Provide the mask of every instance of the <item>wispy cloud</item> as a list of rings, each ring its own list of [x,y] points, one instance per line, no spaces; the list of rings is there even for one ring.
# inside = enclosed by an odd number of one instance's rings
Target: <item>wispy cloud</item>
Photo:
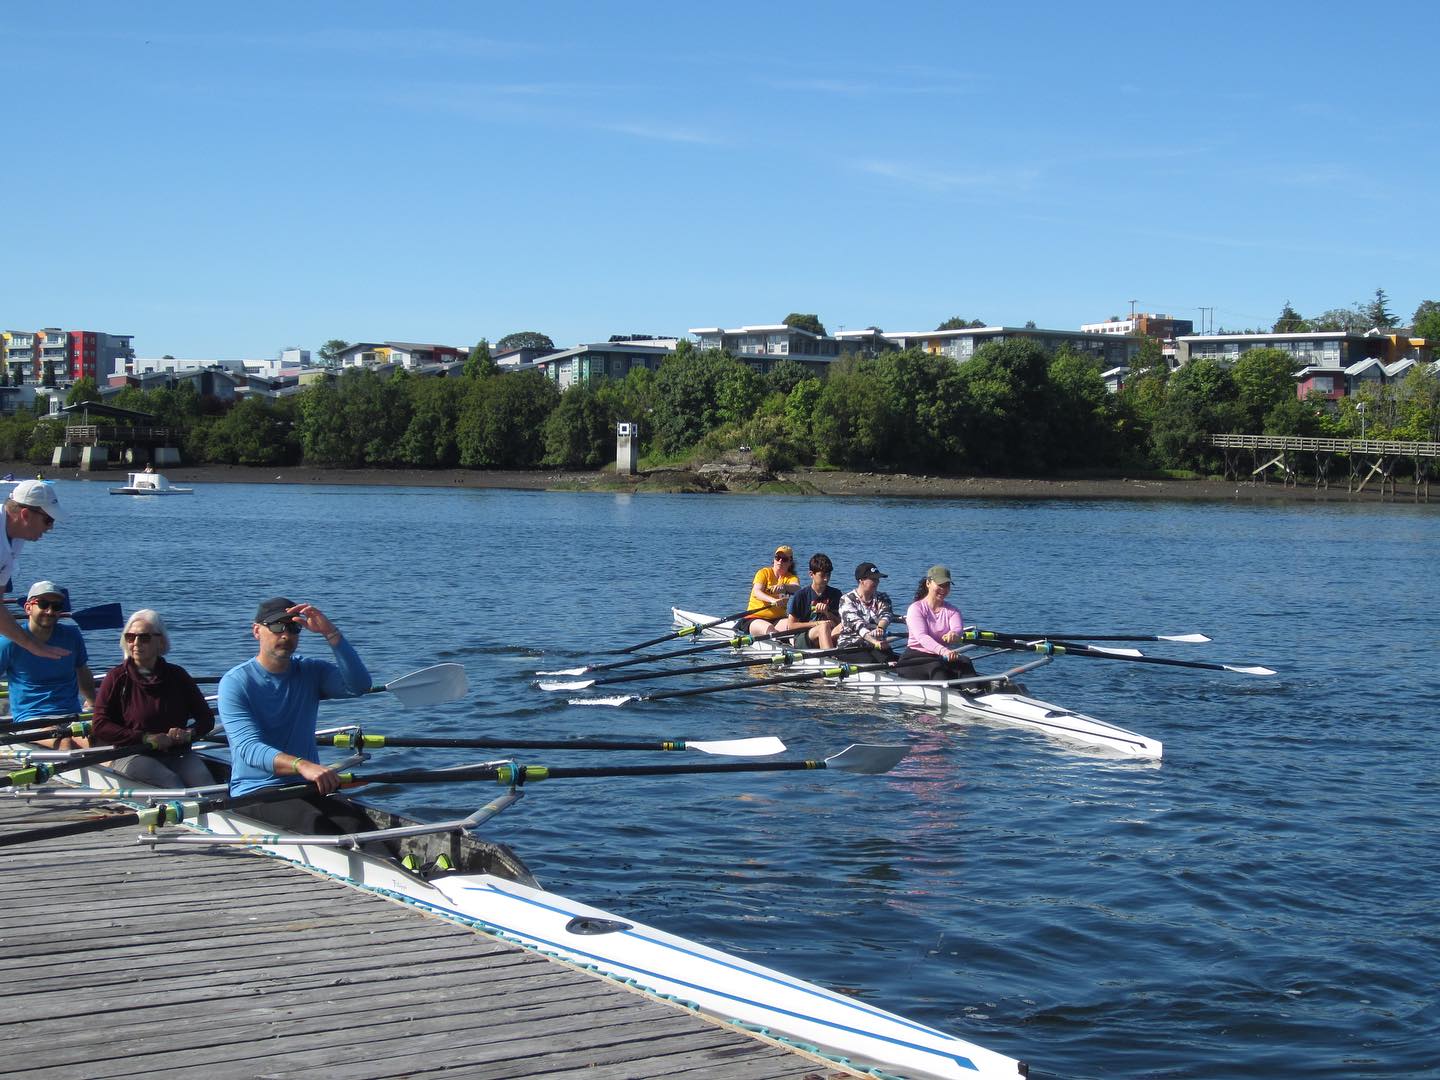
[[[1041,177],[1040,169],[1022,168],[996,170],[941,169],[898,160],[869,159],[852,162],[852,167],[858,171],[892,180],[898,183],[934,191],[972,190],[1014,190],[1031,186]]]
[[[671,127],[641,122],[615,122],[596,125],[598,129],[648,140],[695,145],[721,145],[726,141],[710,134],[685,128]]]
[[[938,77],[929,73],[896,71],[884,80],[849,78],[827,76],[774,78],[762,77],[755,79],[758,85],[781,91],[822,94],[855,98],[876,97],[957,95],[973,92],[976,80],[966,77]]]

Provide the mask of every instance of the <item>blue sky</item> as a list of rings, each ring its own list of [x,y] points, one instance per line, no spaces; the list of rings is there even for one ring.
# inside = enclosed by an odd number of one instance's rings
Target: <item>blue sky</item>
[[[824,4],[77,3],[0,7],[0,124],[10,150],[0,184],[0,329],[56,326],[133,333],[138,355],[263,357],[291,344],[314,349],[328,338],[468,343],[535,328],[565,345],[626,333],[676,334],[692,327],[777,321],[791,311],[816,312],[829,328],[928,329],[954,314],[998,324],[1070,327],[1139,309],[1193,318],[1210,306],[1218,328],[1270,324],[1287,298],[1305,315],[1367,299],[1382,285],[1403,320],[1422,299],[1438,299],[1436,79],[1429,60],[1440,26],[1436,4],[1379,2],[1354,10],[1312,4]]]

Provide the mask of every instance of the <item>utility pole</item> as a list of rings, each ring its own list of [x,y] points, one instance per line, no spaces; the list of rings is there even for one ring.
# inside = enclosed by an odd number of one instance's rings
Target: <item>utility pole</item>
[[[1133,322],[1135,315],[1135,310],[1138,300],[1132,299],[1129,301],[1130,305],[1130,318]]]

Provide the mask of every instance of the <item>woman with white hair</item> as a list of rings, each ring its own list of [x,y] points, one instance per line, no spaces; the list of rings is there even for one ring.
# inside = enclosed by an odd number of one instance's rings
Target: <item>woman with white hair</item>
[[[162,788],[200,787],[216,783],[202,758],[189,750],[192,741],[209,733],[214,727],[214,714],[196,683],[185,670],[164,660],[170,644],[163,620],[155,610],[141,609],[129,616],[120,639],[125,662],[107,672],[96,696],[90,745],[135,746],[136,753],[113,761],[108,767],[147,786]]]

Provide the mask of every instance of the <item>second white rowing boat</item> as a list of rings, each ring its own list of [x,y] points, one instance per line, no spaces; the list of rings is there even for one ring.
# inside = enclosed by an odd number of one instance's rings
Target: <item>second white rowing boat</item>
[[[831,680],[824,680],[824,684],[879,701],[900,701],[947,715],[1032,729],[1072,746],[1112,756],[1159,760],[1163,753],[1163,743],[1091,716],[1031,697],[1024,693],[978,687],[957,681],[921,681],[904,679],[884,671],[864,671]],[[700,631],[699,638],[721,640],[747,632],[738,620],[721,622]],[[671,609],[676,626],[703,626],[713,622],[715,617],[675,608]],[[759,640],[742,650],[758,657],[772,657],[787,650],[784,645]],[[833,656],[796,659],[792,669],[802,671],[838,666]],[[1022,666],[1027,671],[1050,661],[1050,657],[1041,657]]]

